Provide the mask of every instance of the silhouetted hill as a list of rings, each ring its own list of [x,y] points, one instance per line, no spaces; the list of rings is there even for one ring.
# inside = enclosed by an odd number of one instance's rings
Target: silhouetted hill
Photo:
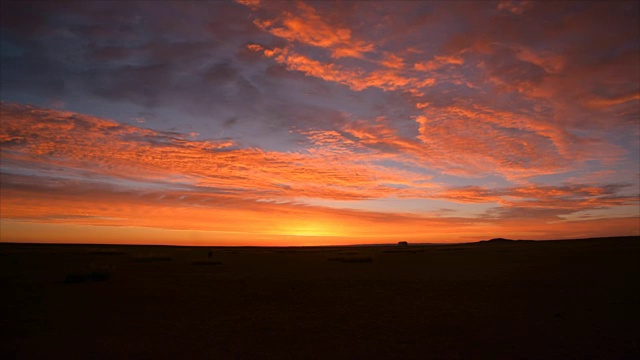
[[[589,238],[567,239],[545,240],[517,240],[502,238],[493,238],[489,240],[483,240],[476,242],[479,244],[505,244],[526,243],[530,243],[534,242],[538,243],[559,242],[565,242],[569,241],[586,243],[584,242],[597,242],[608,241],[606,242],[615,241],[617,242],[622,241],[631,242],[636,241],[640,241],[640,237],[636,236],[621,236],[619,237],[607,237]]]
[[[527,242],[531,242],[534,240],[516,240],[501,238],[492,238],[494,239],[478,241],[480,242],[478,243],[483,243],[502,244],[514,243]]]

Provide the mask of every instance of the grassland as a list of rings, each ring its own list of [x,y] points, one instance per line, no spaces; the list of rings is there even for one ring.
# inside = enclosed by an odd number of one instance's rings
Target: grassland
[[[640,237],[564,241],[479,243],[475,244],[348,247],[256,248],[209,248],[146,246],[0,244],[1,359],[92,358],[174,359],[179,358],[231,359],[640,359]]]

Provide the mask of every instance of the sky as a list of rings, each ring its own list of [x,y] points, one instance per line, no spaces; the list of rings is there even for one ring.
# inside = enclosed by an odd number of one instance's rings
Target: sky
[[[57,242],[195,245],[276,246],[392,243],[399,241],[456,243],[501,237],[516,239],[562,239],[640,234],[640,2],[522,1],[234,1],[79,1],[3,2],[1,10],[0,239],[4,242]]]

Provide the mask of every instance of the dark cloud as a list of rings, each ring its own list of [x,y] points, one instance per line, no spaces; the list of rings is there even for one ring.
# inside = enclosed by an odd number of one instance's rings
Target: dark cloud
[[[231,127],[238,123],[238,118],[236,117],[232,117],[224,121],[223,125],[226,127]]]
[[[505,88],[509,91],[517,91],[521,89],[529,89],[541,83],[544,77],[547,73],[543,68],[530,62],[519,60],[510,49],[501,49],[496,51],[491,55],[486,63],[488,75],[492,78],[499,81],[499,85]]]
[[[24,41],[29,40],[31,36],[40,35],[48,28],[48,17],[49,11],[53,11],[55,7],[54,2],[31,1],[5,1],[2,5],[2,11],[0,11],[0,24],[2,24],[2,37],[10,39],[14,41]]]
[[[132,66],[125,66],[114,71],[96,71],[91,76],[87,76],[89,88],[97,95],[113,100],[121,100],[137,103],[147,107],[153,107],[159,105],[161,100],[160,96],[164,94],[164,89],[171,86],[171,73],[167,71],[171,68],[165,64],[153,64],[155,65]]]
[[[238,5],[231,3],[165,3],[161,6],[152,6],[144,2],[133,2],[124,7],[112,2],[8,2],[2,12],[2,43],[9,43],[23,53],[18,57],[2,57],[3,72],[2,87],[6,94],[31,89],[45,93],[63,93],[61,78],[69,82],[81,82],[78,78],[87,76],[84,81],[90,90],[109,99],[131,98],[131,101],[148,105],[155,105],[160,92],[172,91],[173,82],[168,79],[180,72],[188,78],[202,75],[199,69],[206,66],[209,61],[216,61],[216,51],[220,40],[230,41],[233,30],[221,34],[206,30],[214,22],[223,22],[232,30],[229,21],[235,18],[241,23]],[[253,25],[248,19],[244,19],[245,23]]]
[[[3,98],[8,93],[12,92],[27,93],[31,95],[38,95],[46,97],[58,97],[65,96],[68,91],[68,84],[71,79],[67,76],[64,65],[55,60],[49,58],[35,53],[31,50],[26,50],[21,55],[15,56],[0,56],[0,62],[2,69],[1,83]]]

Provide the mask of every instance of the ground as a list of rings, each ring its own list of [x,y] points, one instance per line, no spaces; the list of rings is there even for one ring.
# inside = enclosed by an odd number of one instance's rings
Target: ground
[[[1,326],[1,359],[84,358],[172,359],[176,358],[237,359],[640,359],[640,264],[640,237],[567,241],[477,243],[479,244],[293,248],[213,248],[149,246],[0,244]]]

